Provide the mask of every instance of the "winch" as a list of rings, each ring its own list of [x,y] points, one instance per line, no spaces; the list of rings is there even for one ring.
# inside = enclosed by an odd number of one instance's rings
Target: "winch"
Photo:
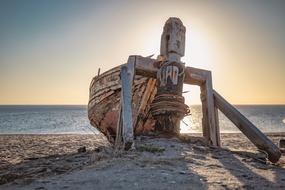
[[[155,129],[158,131],[163,131],[168,132],[179,133],[180,129],[180,120],[186,115],[190,113],[189,107],[185,103],[184,97],[182,95],[183,85],[185,73],[185,64],[180,61],[181,57],[184,56],[185,46],[185,32],[186,30],[179,18],[172,18],[166,22],[161,39],[161,46],[160,59],[162,60],[160,63],[159,69],[157,73],[157,93],[151,105],[151,113],[156,121]]]

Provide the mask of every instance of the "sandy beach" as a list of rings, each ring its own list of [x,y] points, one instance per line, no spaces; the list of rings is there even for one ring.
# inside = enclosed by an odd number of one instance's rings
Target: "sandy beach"
[[[267,161],[264,153],[260,152],[241,134],[221,134],[223,148],[208,147],[204,145],[203,141],[196,137],[183,136],[179,139],[173,138],[138,137],[136,141],[136,150],[125,152],[115,153],[110,145],[103,136],[99,135],[0,135],[0,189],[175,189],[285,189],[285,159],[283,155],[277,164],[273,164]],[[276,144],[280,138],[285,138],[285,134],[270,134],[269,136]]]

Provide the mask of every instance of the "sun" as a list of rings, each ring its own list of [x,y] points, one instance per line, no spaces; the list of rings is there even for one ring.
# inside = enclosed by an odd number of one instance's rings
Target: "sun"
[[[206,34],[202,32],[195,28],[191,27],[189,31],[186,39],[185,56],[184,61],[185,59],[186,66],[196,67],[206,69],[210,68],[211,63],[213,60],[212,52],[211,50],[210,43]]]

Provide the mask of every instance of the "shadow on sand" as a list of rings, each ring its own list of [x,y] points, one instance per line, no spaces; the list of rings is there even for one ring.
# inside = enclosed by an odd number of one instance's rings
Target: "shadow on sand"
[[[111,147],[104,147],[98,150],[62,155],[55,155],[26,161],[16,165],[7,165],[7,170],[1,169],[1,183],[14,182],[0,186],[1,189],[64,189],[157,189],[230,189],[234,188],[257,189],[277,189],[284,188],[285,176],[285,170],[277,166],[260,163],[240,154],[235,154],[226,149],[209,147],[205,146],[201,142],[191,143],[183,142],[176,138],[163,138],[141,137],[136,140],[136,150],[114,154]],[[269,175],[274,175],[271,180],[258,172],[267,170]]]

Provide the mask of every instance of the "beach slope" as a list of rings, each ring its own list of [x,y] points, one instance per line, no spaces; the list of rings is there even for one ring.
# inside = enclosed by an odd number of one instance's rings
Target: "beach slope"
[[[0,179],[1,184],[0,189],[285,189],[285,180],[284,157],[276,164],[272,164],[265,160],[266,155],[259,151],[241,134],[222,134],[223,149],[205,146],[202,140],[196,137],[167,138],[141,137],[136,138],[136,150],[115,153],[104,137],[97,135],[1,135],[1,158]],[[276,143],[285,134],[272,134],[268,136]]]

